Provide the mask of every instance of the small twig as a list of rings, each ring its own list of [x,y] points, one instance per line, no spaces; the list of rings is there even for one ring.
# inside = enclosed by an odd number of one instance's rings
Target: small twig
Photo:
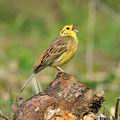
[[[0,118],[2,118],[6,120],[10,120],[2,113],[4,112],[0,111]]]
[[[117,100],[115,107],[115,119],[118,120],[118,112],[119,108],[118,110],[119,105],[120,97],[118,97]]]

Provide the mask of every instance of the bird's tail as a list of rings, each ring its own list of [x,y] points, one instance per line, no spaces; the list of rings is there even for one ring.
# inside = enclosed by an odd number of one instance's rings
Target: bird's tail
[[[34,72],[34,77],[33,77],[31,82],[32,86],[32,88],[36,94],[37,94],[41,92],[43,92],[43,90],[41,84],[37,78],[35,73]]]
[[[15,102],[19,102],[21,98],[20,95],[26,86],[32,79],[34,76],[34,72],[32,72],[27,80],[24,84],[20,91],[16,96],[15,98]]]
[[[40,66],[35,67],[33,72],[31,73],[29,78],[28,79],[24,84],[20,91],[20,93],[23,91],[26,86],[32,79],[33,78],[35,77],[35,73],[36,74],[42,70],[42,68],[43,70],[45,66],[38,65]],[[36,78],[36,81],[39,92],[42,92],[42,88],[40,84],[38,82]]]
[[[42,88],[41,84],[39,83],[35,77],[35,72],[33,71],[30,75],[26,82],[24,84],[19,93],[15,98],[15,102],[17,99],[19,102],[20,97],[21,99],[20,95],[28,84],[30,83],[33,78],[36,80],[36,86],[35,84],[36,89],[36,93],[42,92],[43,91]]]
[[[27,84],[31,81],[34,76],[34,72],[33,71],[30,75],[30,76],[24,84],[20,91],[20,93],[23,91]]]
[[[36,94],[40,92],[43,92],[42,86],[41,85],[38,80],[37,80],[35,76],[35,72],[32,72],[27,80],[24,84],[20,91],[21,94],[24,89],[29,83],[29,81],[30,83],[32,79],[33,81],[33,83],[32,83],[34,87],[34,89],[36,93]]]

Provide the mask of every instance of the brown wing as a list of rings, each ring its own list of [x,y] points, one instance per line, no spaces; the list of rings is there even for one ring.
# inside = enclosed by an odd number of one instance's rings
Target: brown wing
[[[57,40],[53,41],[52,44],[48,47],[49,48],[44,51],[46,52],[43,52],[43,53],[40,57],[38,62],[34,70],[35,73],[39,72],[41,70],[47,66],[48,66],[52,63],[58,58],[59,58],[60,54],[61,56],[66,50],[67,52],[67,45],[69,40],[67,40],[71,38],[66,36],[60,36],[62,37],[58,37]]]

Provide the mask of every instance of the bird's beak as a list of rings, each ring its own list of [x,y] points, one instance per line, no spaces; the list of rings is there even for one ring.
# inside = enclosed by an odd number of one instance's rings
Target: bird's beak
[[[80,32],[76,29],[74,29],[74,32]]]
[[[74,24],[72,27],[72,30],[75,32],[79,32]]]

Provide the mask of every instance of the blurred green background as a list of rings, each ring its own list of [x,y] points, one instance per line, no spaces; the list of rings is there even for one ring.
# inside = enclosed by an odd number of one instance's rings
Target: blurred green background
[[[35,62],[39,55],[49,44],[52,40],[56,38],[60,30],[64,25],[69,24],[75,24],[80,32],[77,35],[79,39],[79,46],[78,51],[74,58],[67,64],[63,67],[66,72],[70,72],[74,74],[82,81],[87,83],[89,87],[99,90],[105,90],[105,98],[106,100],[104,104],[107,108],[111,109],[115,104],[116,99],[120,94],[120,0],[100,0],[102,1],[94,0],[43,0],[0,0],[0,109],[4,111],[8,114],[11,114],[11,104],[13,104],[16,95],[17,95],[25,81],[29,76],[33,68]],[[55,78],[56,70],[52,68],[47,68],[37,75],[37,76],[44,90],[51,81]],[[21,95],[26,99],[30,97],[35,94],[35,86],[33,80],[32,85],[30,83]]]

